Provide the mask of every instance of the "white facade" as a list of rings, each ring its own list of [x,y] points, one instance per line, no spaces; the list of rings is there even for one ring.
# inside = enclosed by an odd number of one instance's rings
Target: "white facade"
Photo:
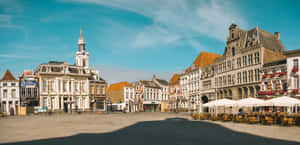
[[[63,76],[57,75],[59,76],[48,74],[43,74],[43,71],[40,75],[39,85],[40,87],[40,105],[47,108],[48,111],[64,110],[67,112],[71,110],[76,109],[83,111],[89,109],[89,98],[88,85],[88,81],[87,77],[83,78],[71,76]]]
[[[45,64],[41,64],[34,73],[39,75],[39,80],[40,104],[41,107],[46,107],[48,111],[62,110],[65,112],[70,112],[73,110],[85,111],[90,109],[89,88],[89,77],[100,77],[91,75],[99,72],[89,68],[89,54],[86,50],[85,45],[85,41],[82,34],[82,29],[80,32],[80,36],[78,40],[78,50],[75,55],[76,59],[75,65],[70,65],[66,62],[51,61]]]
[[[20,101],[19,88],[19,84],[17,80],[13,81],[1,81],[0,84],[0,94],[1,108],[0,112],[2,112],[8,115],[16,115],[16,113],[20,111]]]
[[[180,75],[180,90],[182,91],[181,94],[183,98],[183,100],[187,100],[188,101],[180,102],[179,104],[179,108],[187,108],[196,110],[198,106],[199,106],[201,102],[200,87],[201,70],[200,68],[196,68],[189,71],[187,71]]]
[[[125,105],[127,109],[126,111],[129,112],[136,112],[137,110],[137,105],[135,103],[135,88],[130,86],[125,86],[124,89],[124,99]]]
[[[299,90],[299,75],[300,75],[299,71],[299,67],[300,55],[296,56],[291,56],[287,57],[287,75],[288,85],[289,83],[288,87],[288,91],[292,92],[294,90]],[[293,69],[297,69],[298,71],[293,72]]]

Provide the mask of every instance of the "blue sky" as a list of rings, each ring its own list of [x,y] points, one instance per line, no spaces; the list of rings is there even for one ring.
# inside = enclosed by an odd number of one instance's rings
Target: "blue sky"
[[[51,1],[29,0],[24,1],[12,0],[0,0],[0,75],[8,68],[17,76],[26,68],[33,70],[40,64],[51,60],[66,61],[73,64],[75,60],[74,55],[77,50],[77,42],[82,25],[83,33],[87,43],[87,50],[90,54],[90,66],[99,69],[103,78],[111,82],[115,82],[123,80],[132,81],[143,79],[150,79],[155,72],[161,78],[169,79],[174,72],[179,72],[188,67],[201,51],[205,51],[222,54],[224,49],[229,26],[233,20],[240,27],[246,30],[258,26],[272,33],[281,31],[281,39],[288,50],[300,48],[299,34],[300,29],[296,26],[300,26],[300,1],[294,0],[279,1],[273,0],[256,0],[246,1],[234,0],[230,1],[212,0],[55,0]]]

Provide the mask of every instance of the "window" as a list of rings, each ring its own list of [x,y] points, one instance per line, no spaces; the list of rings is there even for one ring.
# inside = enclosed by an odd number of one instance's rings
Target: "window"
[[[8,90],[4,89],[3,92],[3,98],[7,98],[8,92],[7,94]]]
[[[105,88],[106,87],[102,86],[102,95],[105,95]]]
[[[99,86],[96,86],[96,94],[100,94],[100,91]]]
[[[66,92],[67,92],[67,81],[64,81],[63,84],[63,91]]]
[[[255,55],[255,64],[258,64],[259,62],[259,52],[256,52]]]
[[[276,80],[272,81],[272,90],[276,90],[276,81],[274,81]]]
[[[221,88],[222,84],[222,77],[219,77],[219,85]]]
[[[231,75],[228,75],[228,85],[231,85]]]
[[[259,69],[255,69],[255,81],[259,81],[260,77],[259,73]]]
[[[241,82],[241,72],[238,72],[238,77],[237,75],[238,83],[239,85]]]
[[[84,81],[82,84],[82,92],[85,92],[86,91],[86,87]]]
[[[233,32],[231,36],[233,40],[234,37],[234,33]]]
[[[219,72],[223,72],[222,68],[222,64],[219,64]]]
[[[247,57],[245,56],[242,57],[243,59],[242,58],[243,62],[243,66],[246,66],[247,64]]]
[[[223,76],[223,85],[226,86],[227,84],[226,80],[226,76]]]
[[[227,69],[230,70],[231,70],[231,61],[228,61],[227,64]]]
[[[223,63],[223,70],[225,73],[226,69],[226,63]]]
[[[240,68],[241,66],[241,58],[239,56],[237,59],[237,67]]]
[[[298,67],[298,59],[293,59],[293,67],[299,68]]]
[[[47,82],[48,81],[44,80],[42,82],[42,89],[44,92],[47,91]]]
[[[11,86],[16,86],[16,83],[11,83]]]
[[[248,61],[249,65],[252,65],[253,64],[253,60],[252,56],[254,55],[250,54],[248,56]]]
[[[78,82],[75,82],[75,91],[78,92],[79,91],[79,87]]]
[[[6,87],[7,85],[7,83],[3,83],[3,87]]]
[[[236,48],[232,47],[232,56],[235,56],[235,49]]]
[[[70,80],[69,85],[69,90],[67,91],[72,92],[72,82]]]
[[[218,87],[218,78],[215,78],[215,86]]]
[[[86,62],[83,58],[83,66],[85,67],[86,66]]]
[[[253,70],[249,70],[248,72],[249,78],[249,82],[252,82],[253,80]]]
[[[294,79],[294,87],[295,89],[299,89],[299,76],[295,76]]]
[[[51,80],[50,83],[50,90],[53,91],[54,91],[54,80]]]
[[[11,92],[12,99],[13,98],[17,97],[16,96],[16,89],[12,89]]]
[[[247,83],[247,71],[244,71],[243,74],[243,83]]]

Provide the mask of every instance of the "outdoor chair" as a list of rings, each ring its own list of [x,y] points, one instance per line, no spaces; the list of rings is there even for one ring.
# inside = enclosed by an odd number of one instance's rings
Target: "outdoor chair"
[[[231,121],[231,119],[229,115],[228,114],[224,114],[223,116],[222,114],[222,121]]]
[[[200,115],[200,120],[206,120],[206,114],[202,113]]]
[[[259,122],[259,118],[256,116],[258,115],[252,114],[250,115],[249,115],[248,119],[248,123],[253,124],[255,124]]]
[[[218,119],[217,115],[215,114],[214,113],[211,117],[212,121],[217,121]]]
[[[274,118],[270,115],[266,115],[265,118],[265,124],[270,125],[276,124],[275,123],[275,122]]]
[[[290,117],[289,119],[288,117],[288,126],[296,125],[296,119],[294,117]]]

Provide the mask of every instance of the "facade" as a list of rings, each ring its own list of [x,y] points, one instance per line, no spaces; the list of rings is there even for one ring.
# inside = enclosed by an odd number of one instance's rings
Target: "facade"
[[[284,95],[287,95],[288,84],[287,83],[287,70],[286,59],[281,59],[283,60],[278,60],[270,62],[268,62],[264,64],[262,69],[261,70],[262,74],[261,78],[262,78],[261,86],[261,90],[258,92],[258,96],[257,97],[265,99],[268,99],[268,97],[276,97]]]
[[[214,69],[214,73],[215,85],[218,99],[222,98],[235,99],[233,100],[240,99],[250,97],[257,97],[259,92],[261,88],[261,69],[265,63],[278,60],[286,58],[283,54],[286,51],[280,39],[280,33],[276,31],[274,35],[264,30],[257,27],[252,29],[248,31],[238,28],[236,24],[232,24],[229,29],[229,36],[227,39],[227,44],[223,55],[215,60]]]
[[[190,110],[195,110],[199,108],[202,103],[201,100],[201,94],[200,90],[202,86],[200,85],[201,81],[202,69],[207,66],[213,64],[215,59],[220,57],[220,55],[212,53],[205,52],[201,52],[190,67],[185,70],[180,76],[180,83],[182,94],[181,92],[182,98],[180,98],[179,108],[187,108]]]
[[[101,82],[99,74],[93,69],[89,69],[89,53],[86,51],[85,44],[81,28],[78,44],[78,50],[75,55],[76,59],[76,63],[73,65],[71,65],[66,62],[52,61],[47,62],[49,63],[40,64],[38,68],[35,70],[34,74],[38,76],[40,99],[39,103],[42,110],[53,111],[57,111],[72,112],[72,110],[79,111],[85,111],[90,110],[90,97],[91,95],[89,90],[90,84],[89,86],[90,81],[97,84],[97,80]]]
[[[118,82],[120,83],[111,84],[108,89],[107,94],[108,92],[107,96],[111,104],[110,108],[111,107],[113,111],[121,111],[132,112],[136,112],[137,110],[137,106],[135,102],[135,87],[131,84],[127,82]]]
[[[25,70],[23,74],[19,77],[20,95],[21,103],[20,101],[22,108],[23,106],[30,107],[39,106],[39,86],[38,88],[39,81],[38,83],[39,78],[35,75],[34,76],[33,71],[27,70]],[[33,113],[33,109],[32,107],[31,113]]]
[[[169,86],[168,81],[156,78],[155,74],[154,76],[153,74],[152,82],[153,82],[159,86],[161,88],[159,96],[162,96],[160,97],[161,99],[161,111],[163,112],[169,109]]]
[[[295,50],[287,51],[286,53],[287,59],[286,57],[287,65],[287,76],[288,88],[288,92],[291,96],[300,98],[299,89],[300,88],[299,86],[300,82],[299,77],[300,76],[299,69],[300,53],[300,49]]]
[[[205,66],[202,68],[202,72],[200,80],[200,90],[201,100],[200,112],[201,112],[203,108],[202,105],[203,104],[216,99],[216,95],[215,93],[216,89],[215,87],[214,70],[214,65],[212,64],[210,65]]]
[[[0,104],[0,112],[4,113],[7,115],[17,115],[20,111],[20,102],[19,87],[19,83],[13,75],[9,70],[6,70],[0,82]]]
[[[169,108],[173,111],[177,110],[178,108],[178,104],[180,100],[179,101],[180,91],[180,81],[179,74],[174,74],[170,80],[169,83]]]
[[[136,86],[142,90],[141,96],[143,104],[143,110],[146,111],[160,112],[161,110],[161,103],[162,99],[161,94],[162,94],[161,92],[162,90],[160,86],[155,83],[151,81],[149,81],[141,80],[136,83]]]
[[[107,84],[105,80],[100,77],[99,72],[98,70],[92,69],[91,70],[91,75],[89,78],[89,91],[90,107],[91,111],[106,111],[106,94]]]

